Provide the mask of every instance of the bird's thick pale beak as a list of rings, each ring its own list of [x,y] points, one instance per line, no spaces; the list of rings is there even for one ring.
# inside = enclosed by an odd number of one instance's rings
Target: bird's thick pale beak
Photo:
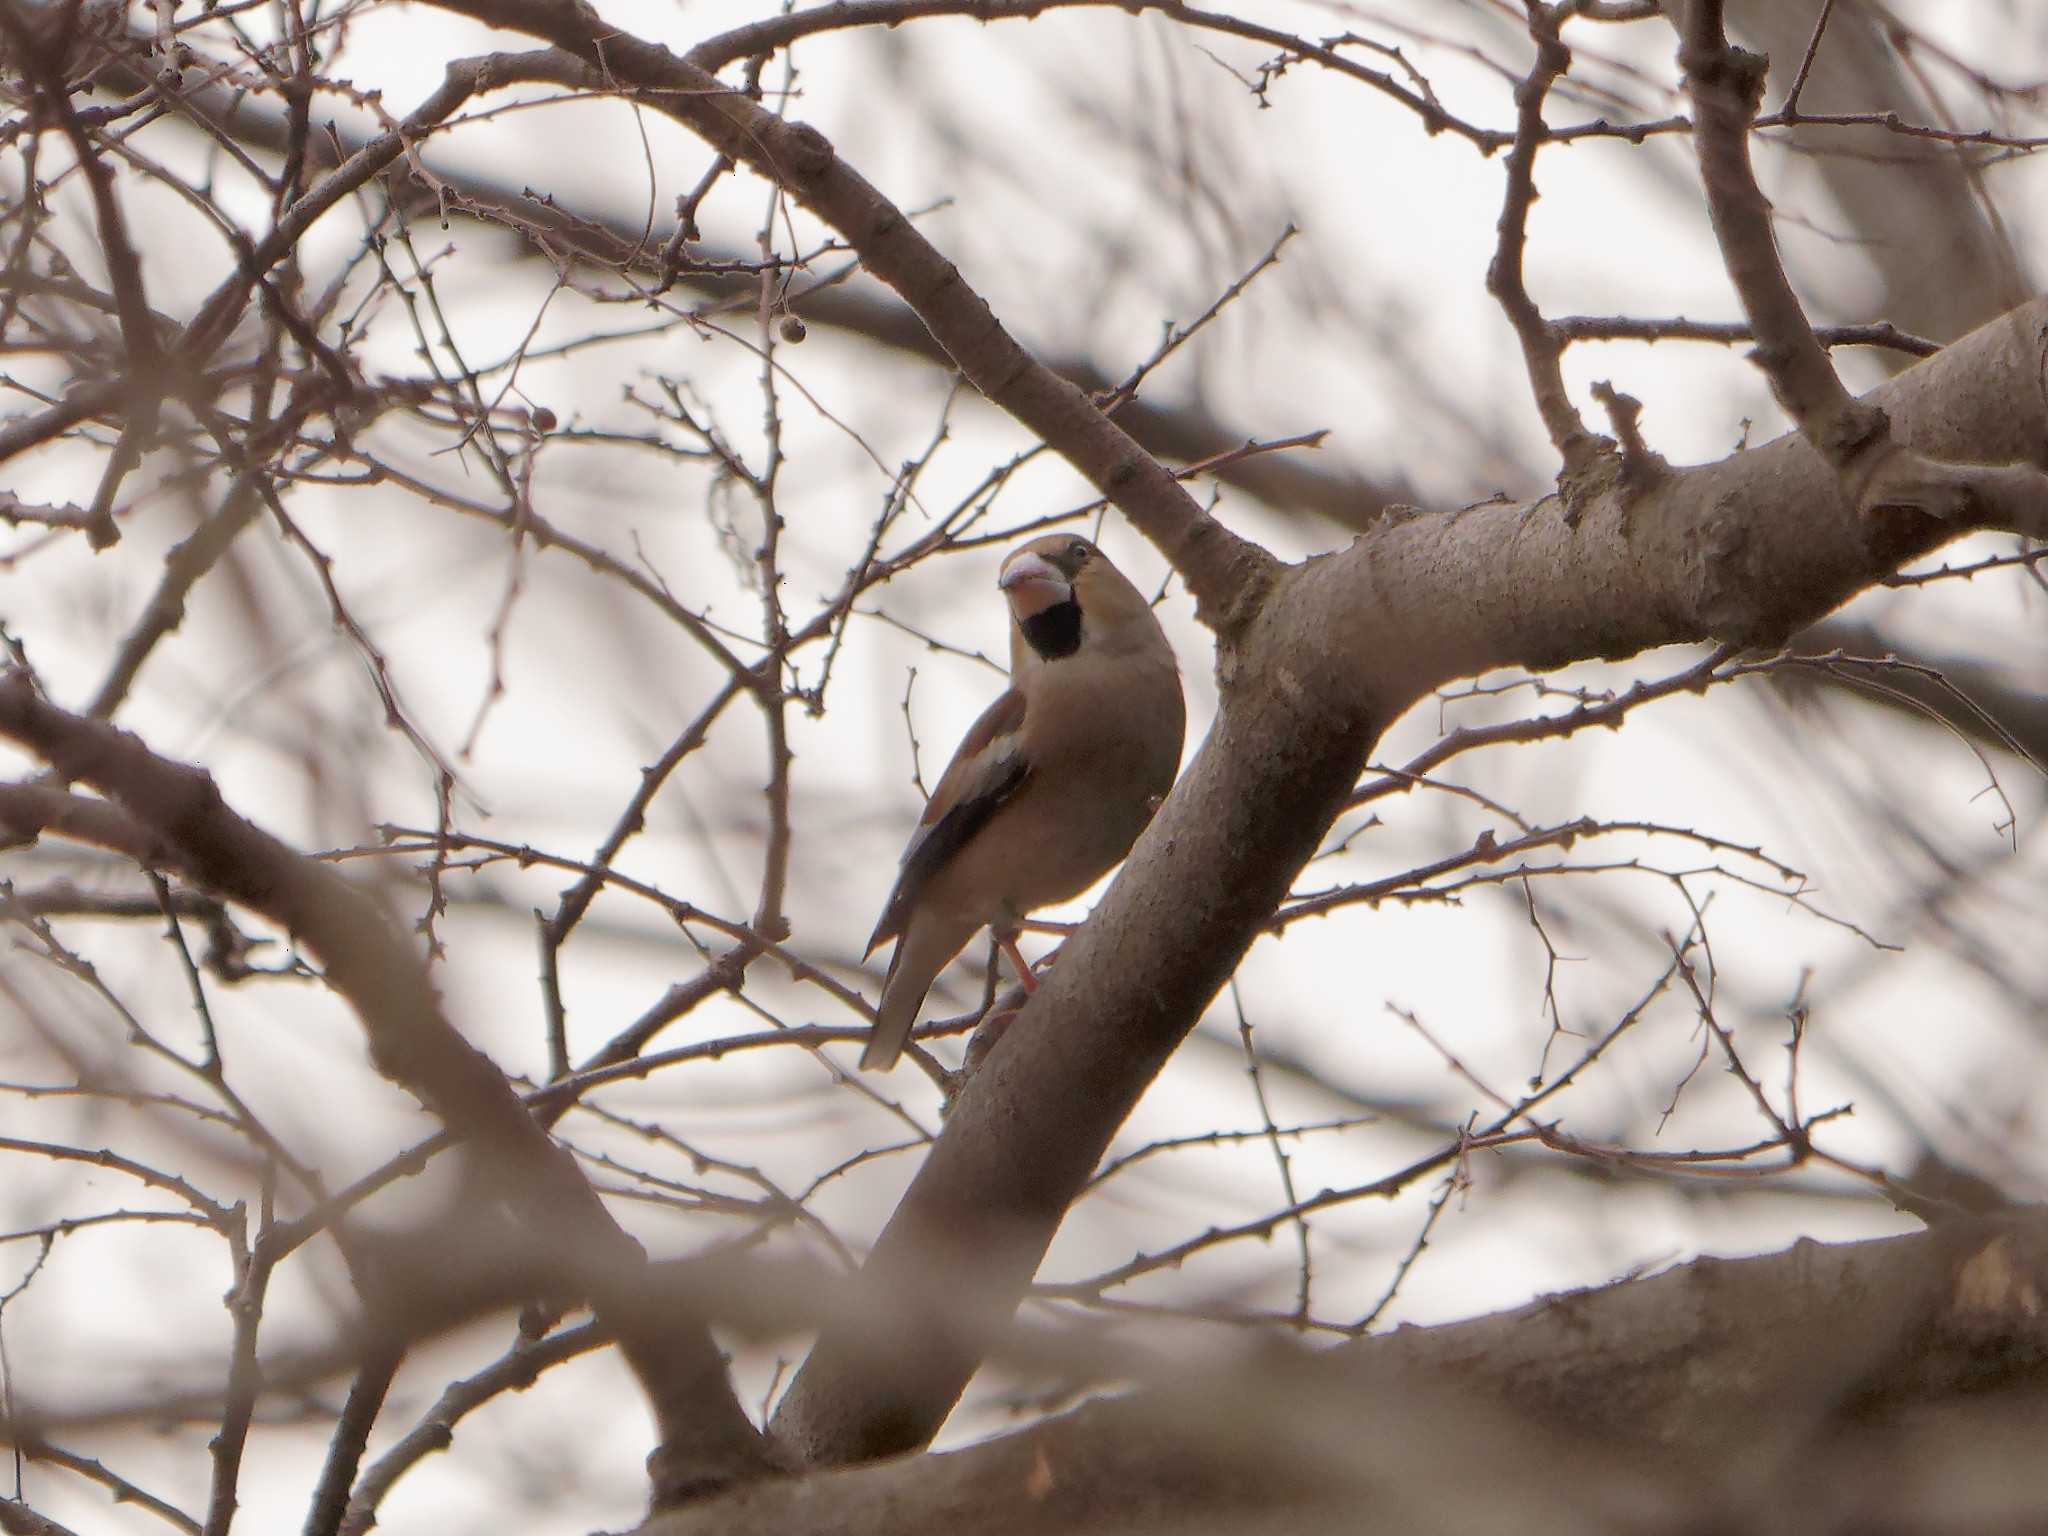
[[[1023,554],[1011,560],[1002,571],[997,585],[1006,595],[1016,619],[1021,623],[1050,608],[1072,599],[1072,584],[1058,569],[1036,554]]]

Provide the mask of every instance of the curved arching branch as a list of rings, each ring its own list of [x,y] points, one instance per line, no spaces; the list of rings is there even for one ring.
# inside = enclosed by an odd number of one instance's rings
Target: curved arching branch
[[[657,1504],[759,1475],[776,1464],[726,1382],[723,1358],[702,1321],[653,1306],[645,1252],[618,1224],[566,1150],[551,1139],[497,1066],[449,1023],[419,956],[373,897],[330,867],[306,857],[235,813],[206,772],[162,759],[126,730],[69,713],[43,700],[27,675],[17,669],[0,677],[0,734],[36,752],[66,781],[87,783],[108,796],[109,805],[46,786],[13,786],[0,793],[0,824],[19,837],[46,829],[176,868],[194,883],[260,913],[290,933],[321,962],[327,983],[354,1008],[379,1071],[426,1103],[454,1133],[484,1152],[495,1190],[543,1240],[537,1248],[618,1338],[648,1393],[663,1437],[655,1456]]]
[[[784,1399],[773,1429],[792,1453],[809,1462],[855,1461],[915,1447],[935,1433],[1028,1281],[1068,1206],[1118,1125],[1232,970],[1330,824],[1384,726],[1438,682],[1512,662],[1547,666],[1702,639],[1771,643],[1963,526],[1895,513],[1867,522],[1841,499],[1826,466],[1795,438],[1709,466],[1651,477],[1589,476],[1568,510],[1560,499],[1386,518],[1344,552],[1287,569],[1195,509],[1169,477],[1074,390],[1025,355],[958,272],[812,129],[780,119],[667,51],[610,28],[573,0],[438,0],[449,9],[542,37],[585,63],[591,89],[629,88],[798,195],[900,293],[973,381],[1082,469],[1177,565],[1220,635],[1221,718],[1177,789],[1025,1015],[973,1078],[858,1280],[861,1322],[829,1327]],[[2047,437],[2035,341],[2043,316],[2031,309],[2012,315],[1887,387],[1902,433],[1952,456],[2022,458]],[[2001,402],[1978,415],[1952,410],[1958,393]]]
[[[1231,532],[1199,506],[1180,483],[1074,385],[1029,355],[956,268],[887,197],[836,155],[828,138],[807,124],[784,119],[685,59],[612,26],[581,0],[431,0],[445,9],[547,40],[584,69],[579,82],[594,90],[629,90],[698,133],[710,146],[787,189],[857,250],[865,270],[901,294],[970,382],[1071,462],[1169,559],[1196,600],[1198,615],[1227,640],[1251,614],[1278,563],[1265,550]],[[528,54],[524,66],[536,78],[567,82],[578,77],[563,61]]]

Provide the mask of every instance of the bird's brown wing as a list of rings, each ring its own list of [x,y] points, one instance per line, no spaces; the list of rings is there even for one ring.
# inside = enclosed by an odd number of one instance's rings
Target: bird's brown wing
[[[1022,728],[1027,707],[1024,696],[1013,687],[993,702],[967,733],[930,798],[902,857],[899,877],[867,947],[868,952],[904,931],[910,912],[923,888],[1023,785],[1031,769],[1022,750]]]

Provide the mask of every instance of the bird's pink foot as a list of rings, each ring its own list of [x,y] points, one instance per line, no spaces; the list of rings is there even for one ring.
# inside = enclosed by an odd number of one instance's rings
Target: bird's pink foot
[[[1038,984],[1030,964],[1025,960],[1016,946],[1014,934],[1002,934],[997,937],[998,945],[1011,964],[1020,984],[1028,994],[1036,991]]]

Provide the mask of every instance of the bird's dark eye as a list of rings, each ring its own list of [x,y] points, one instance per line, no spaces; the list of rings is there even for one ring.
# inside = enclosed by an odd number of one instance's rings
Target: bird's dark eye
[[[1085,542],[1076,541],[1068,547],[1067,553],[1068,558],[1077,564],[1085,562],[1091,552],[1089,547]]]

